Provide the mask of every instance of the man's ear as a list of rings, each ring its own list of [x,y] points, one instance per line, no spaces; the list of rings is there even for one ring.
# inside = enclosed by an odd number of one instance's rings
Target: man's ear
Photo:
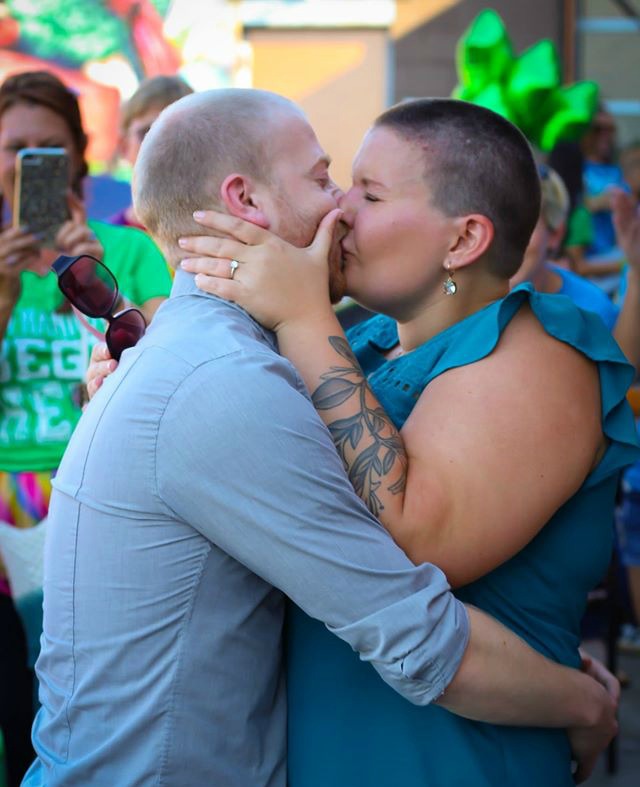
[[[487,217],[481,214],[470,214],[456,220],[458,233],[454,239],[447,258],[451,270],[456,270],[467,266],[477,261],[487,252],[492,243],[495,232],[493,222]]]
[[[225,178],[220,187],[220,197],[229,214],[243,219],[266,229],[271,225],[261,206],[261,201],[257,197],[255,190],[255,185],[249,177],[234,173]]]

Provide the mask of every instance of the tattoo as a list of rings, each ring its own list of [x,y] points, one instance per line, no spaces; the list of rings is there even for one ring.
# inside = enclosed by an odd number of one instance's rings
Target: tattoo
[[[343,337],[329,336],[329,342],[333,348],[348,363],[343,366],[333,366],[319,378],[323,381],[312,394],[312,401],[318,411],[328,411],[355,396],[359,399],[359,409],[354,415],[326,423],[355,490],[374,515],[378,516],[384,506],[377,493],[384,477],[399,463],[401,471],[399,479],[387,488],[394,495],[405,490],[407,461],[403,443],[388,416],[379,405],[372,409],[367,403],[368,386],[366,379],[350,346]],[[373,440],[349,463],[347,456],[349,447],[355,452],[365,434]]]

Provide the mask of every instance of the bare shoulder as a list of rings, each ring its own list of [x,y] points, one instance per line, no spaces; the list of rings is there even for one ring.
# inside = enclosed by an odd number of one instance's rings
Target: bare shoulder
[[[563,417],[581,424],[583,429],[588,429],[590,422],[600,427],[600,387],[598,369],[596,363],[571,345],[552,336],[542,326],[529,307],[524,306],[505,330],[493,353],[485,361],[487,368],[501,374],[510,390],[519,390],[524,401],[538,401],[548,418],[553,411],[559,413]],[[484,370],[482,362],[477,370],[481,376]]]
[[[502,418],[511,421],[518,417],[525,415],[526,419],[554,418],[557,413],[584,423],[584,418],[594,413],[599,424],[600,410],[600,386],[596,364],[578,350],[548,334],[528,307],[523,307],[503,332],[497,345],[490,354],[474,363],[447,371],[434,380],[423,393],[416,409],[428,409],[441,398],[449,399],[449,408],[467,406],[487,408],[486,416],[502,414]]]
[[[581,425],[583,429],[600,425],[600,390],[597,366],[593,361],[570,345],[550,336],[527,306],[522,308],[503,332],[497,345],[489,355],[472,364],[448,371],[435,380],[424,393],[427,398],[445,396],[461,407],[477,402],[487,407],[487,416],[513,423],[516,418],[524,420],[524,424],[535,425],[542,419],[553,422],[560,421],[569,427],[572,423]]]
[[[493,352],[476,362],[446,371],[429,384],[420,397],[402,432],[410,462],[410,478],[416,491],[416,523],[426,506],[425,499],[439,501],[438,514],[440,540],[435,550],[431,541],[416,556],[433,558],[454,584],[463,584],[494,568],[529,542],[563,503],[576,493],[603,453],[604,441],[601,424],[600,391],[597,366],[579,351],[549,335],[528,308],[523,308],[507,326]]]

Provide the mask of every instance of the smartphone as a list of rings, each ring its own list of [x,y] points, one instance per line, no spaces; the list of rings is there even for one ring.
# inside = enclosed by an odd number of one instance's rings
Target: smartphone
[[[13,223],[15,227],[22,226],[27,227],[28,231],[36,235],[43,246],[54,247],[57,233],[61,225],[70,217],[67,196],[69,185],[69,162],[65,148],[25,148],[18,151],[16,158],[16,172],[14,190]]]

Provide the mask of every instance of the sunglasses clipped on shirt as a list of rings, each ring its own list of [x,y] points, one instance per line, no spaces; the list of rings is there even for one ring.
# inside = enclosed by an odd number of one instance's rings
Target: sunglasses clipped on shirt
[[[50,267],[58,276],[58,285],[63,294],[75,309],[88,317],[105,319],[109,324],[104,338],[111,356],[118,361],[125,349],[134,346],[144,334],[146,329],[146,320],[137,308],[127,308],[113,315],[113,311],[118,301],[119,293],[117,282],[110,270],[99,260],[89,255],[82,255],[74,257],[59,256]]]

